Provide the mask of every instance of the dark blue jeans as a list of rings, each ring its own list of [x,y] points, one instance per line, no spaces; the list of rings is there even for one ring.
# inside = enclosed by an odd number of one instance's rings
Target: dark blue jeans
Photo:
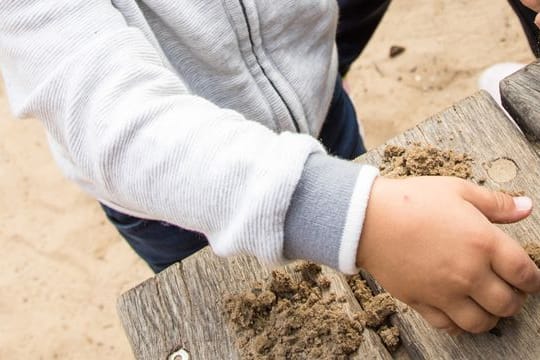
[[[189,256],[208,245],[208,241],[202,234],[186,230],[174,225],[163,222],[143,219],[127,215],[102,205],[107,217],[138,255],[144,259],[155,273],[160,272],[168,266]],[[340,78],[338,79],[335,88],[330,108],[319,137],[321,141],[331,154],[346,159],[352,159],[365,152],[364,145],[360,136],[355,111],[350,99],[343,89]]]
[[[336,37],[336,44],[338,49],[339,59],[339,71],[342,76],[345,76],[354,60],[358,57],[371,38],[392,0],[338,0],[340,13]]]

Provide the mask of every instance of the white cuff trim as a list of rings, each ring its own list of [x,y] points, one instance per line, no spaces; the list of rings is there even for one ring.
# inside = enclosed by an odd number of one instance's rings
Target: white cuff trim
[[[379,170],[373,166],[363,165],[359,173],[351,199],[343,232],[339,252],[339,270],[344,273],[349,274],[357,274],[360,270],[356,265],[356,257],[367,206],[371,191],[372,186],[375,179],[379,174]]]

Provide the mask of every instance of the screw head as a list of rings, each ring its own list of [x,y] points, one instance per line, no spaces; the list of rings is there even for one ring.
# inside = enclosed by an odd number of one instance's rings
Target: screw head
[[[168,356],[167,360],[190,360],[190,354],[184,349],[182,348],[174,352]]]

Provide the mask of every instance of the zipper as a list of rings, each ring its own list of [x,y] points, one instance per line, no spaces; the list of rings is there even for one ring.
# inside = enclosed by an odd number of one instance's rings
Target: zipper
[[[285,106],[295,128],[296,132],[300,133],[300,128],[298,122],[293,113],[289,105],[284,98],[277,88],[273,81],[269,78],[264,68],[261,63],[257,54],[254,48],[254,42],[252,36],[252,32],[251,27],[247,13],[246,8],[242,0],[239,0],[245,22],[247,27],[250,44],[251,49],[257,63],[263,74],[273,89]]]

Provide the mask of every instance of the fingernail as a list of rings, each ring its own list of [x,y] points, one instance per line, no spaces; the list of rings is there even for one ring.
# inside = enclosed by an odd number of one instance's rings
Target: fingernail
[[[514,197],[513,199],[516,209],[520,211],[527,211],[531,209],[532,207],[532,200],[528,197],[522,196],[524,197]]]

